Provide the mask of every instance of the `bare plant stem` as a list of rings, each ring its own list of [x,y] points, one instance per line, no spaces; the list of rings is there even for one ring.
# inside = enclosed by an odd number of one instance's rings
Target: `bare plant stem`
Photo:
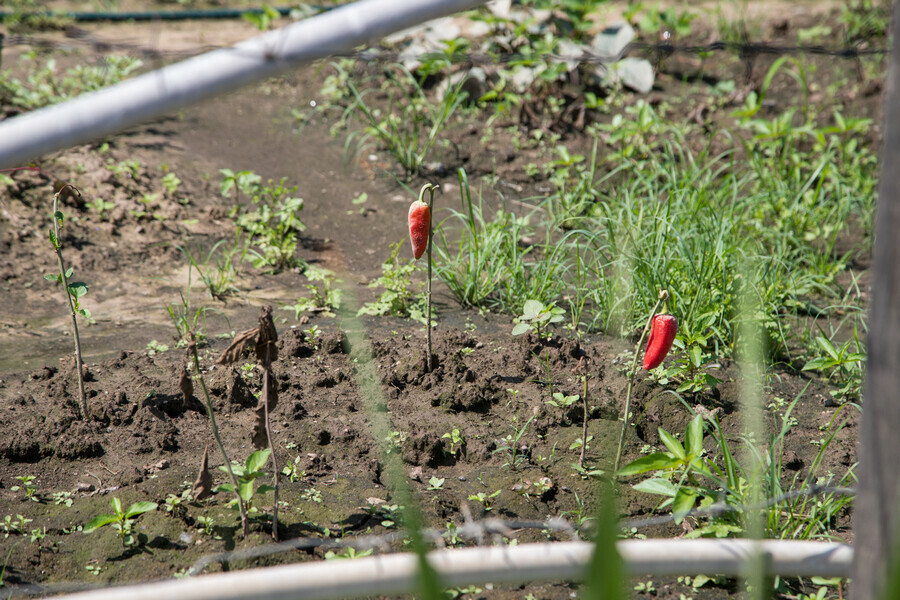
[[[661,290],[657,301],[649,317],[636,346],[631,365],[627,374],[628,378],[628,382],[623,420],[617,451],[614,464],[613,475],[618,471],[624,445],[625,433],[627,429],[629,418],[631,397],[634,381],[637,371],[637,363],[644,340],[650,328],[653,318],[660,306],[668,297],[668,291]]]
[[[588,406],[588,381],[586,364],[584,361],[584,357],[579,361],[585,364],[583,375],[583,392],[582,396],[583,414],[582,442],[579,459],[579,468],[583,468],[584,458],[587,441]]]
[[[60,194],[65,190],[71,194],[77,193],[77,189],[67,183],[54,195],[53,206],[53,223],[54,235],[53,242],[58,261],[61,279],[73,323],[76,367],[79,390],[79,401],[83,420],[88,422],[89,416],[84,385],[83,366],[77,317],[71,294],[68,285],[65,264],[62,256],[60,238],[60,233],[58,213],[58,202]]]
[[[279,491],[280,487],[279,482],[279,472],[270,424],[269,407],[270,366],[269,347],[267,343],[266,354],[266,362],[264,366],[263,383],[263,387],[265,396],[264,409],[266,433],[268,440],[273,471],[274,483],[274,500],[273,511],[272,534],[273,539],[277,542],[279,540],[278,531],[278,513]]]
[[[427,340],[426,347],[427,352],[426,365],[426,371],[430,372],[434,369],[432,345],[431,323],[432,307],[432,260],[433,226],[434,212],[433,208],[434,200],[434,191],[438,187],[427,182],[420,191],[419,200],[422,201],[426,191],[429,191],[429,229],[427,249],[427,292],[426,315],[426,336]]]
[[[241,516],[242,530],[242,534],[246,537],[249,533],[249,525],[246,508],[243,500],[239,492],[239,483],[232,469],[231,463],[220,437],[219,431],[215,420],[213,408],[207,387],[201,373],[193,331],[189,332],[190,340],[189,351],[191,355],[195,376],[199,381],[203,392],[206,408],[210,419],[211,427],[215,440],[224,459],[226,468],[230,476],[238,502]]]

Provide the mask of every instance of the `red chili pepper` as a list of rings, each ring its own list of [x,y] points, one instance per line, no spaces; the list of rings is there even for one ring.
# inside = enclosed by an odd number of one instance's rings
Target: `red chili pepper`
[[[425,203],[419,200],[415,200],[411,205],[409,210],[408,219],[411,243],[415,260],[419,259],[427,248],[430,229],[431,215],[430,207]]]
[[[653,369],[660,365],[670,349],[676,336],[677,326],[677,320],[674,316],[665,314],[657,314],[652,318],[650,335],[647,346],[643,362],[643,369],[648,370]]]

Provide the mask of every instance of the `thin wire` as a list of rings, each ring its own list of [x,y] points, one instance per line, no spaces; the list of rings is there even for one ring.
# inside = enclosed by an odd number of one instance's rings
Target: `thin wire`
[[[586,51],[579,56],[553,54],[529,55],[513,52],[488,53],[480,52],[453,54],[453,63],[479,65],[520,63],[559,62],[583,64],[607,64],[615,62],[632,53],[639,52],[660,58],[678,54],[699,56],[719,52],[727,52],[739,55],[743,60],[765,55],[777,56],[788,55],[816,55],[850,59],[855,59],[866,56],[881,56],[888,52],[887,47],[864,47],[858,44],[831,47],[819,45],[787,45],[765,41],[754,42],[746,41],[733,42],[721,40],[705,44],[678,44],[670,42],[631,42],[617,55],[602,55]],[[226,48],[231,46],[202,45],[188,50],[170,51],[127,42],[104,40],[81,28],[70,26],[65,29],[66,37],[74,44],[89,47],[96,52],[124,51],[134,55],[154,58],[191,56],[212,50]],[[368,49],[340,55],[366,62],[392,63],[407,60],[423,60],[447,56],[440,51],[411,56],[403,51]],[[3,45],[7,47],[26,45],[46,48],[71,49],[72,44],[23,34],[16,34],[6,38]]]
[[[360,551],[373,550],[388,551],[391,543],[401,541],[404,535],[400,531],[376,536],[367,536],[341,540],[305,537],[239,550],[206,555],[195,562],[185,575],[190,576],[199,575],[208,565],[258,558],[293,550],[340,549],[351,547]],[[567,533],[573,540],[580,540],[578,529],[561,517],[552,517],[545,520],[515,520],[487,519],[475,522],[467,514],[464,524],[454,528],[441,530],[431,529],[423,531],[424,538],[439,548],[446,547],[446,536],[475,540],[478,547],[484,545],[486,536],[491,536],[495,544],[500,544],[503,538],[510,539],[520,530],[541,530]],[[809,497],[831,494],[842,496],[856,496],[856,489],[847,487],[817,485],[813,484],[804,489],[791,491],[771,498],[754,505],[728,506],[719,502],[708,507],[691,511],[686,517],[717,516],[732,513],[764,509],[788,500],[804,496]],[[26,595],[51,594],[104,588],[111,586],[76,583],[8,585],[1,591],[4,598]],[[676,521],[673,515],[652,518],[622,520],[618,526],[625,530],[668,524]]]
[[[331,549],[352,547],[356,550],[385,549],[391,543],[402,539],[401,531],[383,535],[355,538],[348,540],[336,540],[306,537],[252,548],[207,555],[196,561],[187,574],[196,575],[211,564],[256,558],[295,549],[311,550],[316,548]],[[476,523],[467,517],[464,524],[452,529],[436,530],[432,529],[423,532],[427,540],[438,546],[444,546],[445,536],[454,535],[460,538],[475,539],[481,546],[485,536],[490,535],[511,538],[517,530],[534,529],[566,532],[575,540],[579,539],[577,529],[565,519],[556,517],[541,521],[487,519]],[[814,484],[800,490],[795,490],[778,495],[756,504],[731,506],[721,501],[705,508],[696,509],[681,517],[716,517],[728,514],[760,510],[800,497],[808,497],[831,494],[842,496],[856,496],[856,490],[848,487],[818,485]],[[677,521],[674,515],[640,519],[631,519],[620,521],[619,528],[628,530],[668,524]]]

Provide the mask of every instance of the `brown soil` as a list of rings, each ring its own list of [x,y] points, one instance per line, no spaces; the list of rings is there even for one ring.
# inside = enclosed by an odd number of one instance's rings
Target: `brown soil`
[[[46,538],[33,543],[15,532],[0,540],[6,586],[37,584],[47,589],[170,578],[207,554],[266,543],[269,524],[259,517],[245,540],[225,493],[169,513],[161,509],[166,497],[194,481],[206,446],[213,466],[220,465],[196,385],[193,403],[180,407],[179,379],[185,351],[147,352],[152,339],[174,347],[173,328],[164,305],[177,302],[187,283],[187,267],[178,245],[207,249],[234,231],[218,189],[218,169],[249,170],[297,185],[306,203],[300,217],[309,226],[298,252],[305,261],[334,270],[359,302],[374,297],[364,284],[380,274],[390,243],[403,239],[409,195],[377,168],[392,168],[386,153],[347,166],[341,140],[330,137],[327,122],[312,123],[297,133],[289,111],[317,98],[320,69],[310,68],[115,136],[101,153],[101,143],[69,150],[41,161],[42,173],[15,172],[16,187],[0,197],[0,515],[32,519],[26,528],[46,528]],[[581,365],[587,365],[590,444],[584,459],[589,468],[607,468],[615,454],[627,382],[622,373],[635,341],[592,336],[577,342],[557,335],[548,340],[511,336],[512,316],[461,310],[444,289],[436,289],[435,371],[424,373],[424,329],[413,322],[390,318],[364,318],[401,458],[428,525],[439,528],[464,522],[464,515],[535,519],[595,510],[595,483],[574,470],[583,420],[581,404],[564,411],[547,404],[553,393],[582,394]],[[306,474],[295,483],[282,476],[282,536],[362,535],[390,531],[372,500],[393,504],[369,425],[368,400],[362,396],[345,339],[355,320],[314,316],[301,324],[279,307],[306,293],[300,272],[267,274],[247,268],[238,284],[244,293],[225,302],[209,300],[195,278],[191,299],[217,309],[207,322],[210,345],[200,351],[204,372],[229,456],[242,461],[252,450],[250,439],[260,375],[256,371],[213,364],[233,333],[256,325],[260,305],[275,305],[279,358],[275,366],[279,403],[272,416],[279,464],[291,463]],[[785,477],[803,479],[814,464],[820,440],[835,416],[850,418],[828,449],[819,473],[843,474],[856,461],[857,410],[832,406],[826,384],[784,368],[769,374],[765,402],[800,397],[784,450]],[[64,257],[92,288],[85,300],[97,323],[81,327],[90,421],[79,420],[70,322],[59,287],[42,277],[57,267],[47,236],[51,197],[61,180],[80,187],[87,203],[99,197],[115,205],[104,218],[73,198],[62,209],[69,218],[62,237]],[[656,382],[639,374],[625,453],[626,462],[661,444],[657,428],[682,433],[691,417],[683,405]],[[147,499],[161,507],[137,520],[141,546],[125,550],[108,527],[88,536],[74,530],[108,509],[113,495],[126,504]],[[724,429],[736,439],[742,428],[738,369],[726,363],[714,392],[686,400],[719,411]],[[512,184],[503,193],[517,201],[538,194],[540,185],[520,175],[533,157],[523,152],[496,166],[495,176]],[[477,135],[462,126],[453,130],[469,174],[491,174],[497,148],[482,148]],[[577,586],[562,583],[500,587],[467,596],[497,598],[569,598]],[[695,590],[667,577],[656,585],[657,597],[725,598],[741,591],[729,581]],[[682,77],[700,66],[674,60],[666,63],[650,101],[682,94]],[[620,510],[624,518],[651,515],[658,499],[624,486],[620,490]],[[230,563],[231,569],[323,558],[319,550]],[[878,116],[878,93],[848,99],[861,116]],[[114,177],[104,164],[133,159],[141,162],[137,177]],[[441,204],[456,205],[455,166],[450,159]],[[510,467],[505,439],[519,429],[522,463]],[[38,503],[11,489],[24,475],[35,476]],[[152,206],[159,219],[134,217],[144,193],[160,194]],[[174,196],[166,195],[159,181],[167,168],[184,182]],[[678,536],[683,529],[672,524],[638,531],[646,535]],[[833,534],[852,541],[847,512],[837,518]],[[546,540],[545,531],[523,529],[516,537],[522,542]],[[469,496],[498,491],[489,511]],[[215,518],[214,537],[199,531],[199,516]],[[570,129],[567,134],[572,151],[591,142]],[[445,435],[458,428],[466,443],[456,448]],[[364,191],[369,199],[362,214],[350,201]],[[72,505],[54,503],[56,492],[72,492]],[[766,70],[757,67],[746,88],[756,86]],[[271,493],[260,501],[261,513],[271,513]],[[304,331],[315,324],[322,334],[312,342]],[[534,483],[549,477],[549,489],[536,492]],[[718,66],[738,78],[733,63]],[[225,483],[224,474],[213,468],[217,483]],[[4,65],[15,61],[6,50]]]

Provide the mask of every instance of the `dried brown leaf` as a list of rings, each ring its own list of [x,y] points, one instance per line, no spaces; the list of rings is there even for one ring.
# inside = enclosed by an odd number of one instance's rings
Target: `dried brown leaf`
[[[198,476],[194,484],[192,491],[193,497],[198,500],[205,498],[212,494],[213,478],[208,467],[208,444],[204,451]]]
[[[233,341],[217,360],[217,364],[231,364],[240,361],[243,355],[249,348],[255,344],[259,333],[259,328],[255,328],[240,333],[236,335]]]
[[[256,345],[256,352],[257,358],[260,364],[267,365],[277,360],[278,356],[277,346],[276,344],[278,337],[272,316],[272,307],[267,305],[262,307],[259,319],[259,326],[258,330],[259,334]]]

